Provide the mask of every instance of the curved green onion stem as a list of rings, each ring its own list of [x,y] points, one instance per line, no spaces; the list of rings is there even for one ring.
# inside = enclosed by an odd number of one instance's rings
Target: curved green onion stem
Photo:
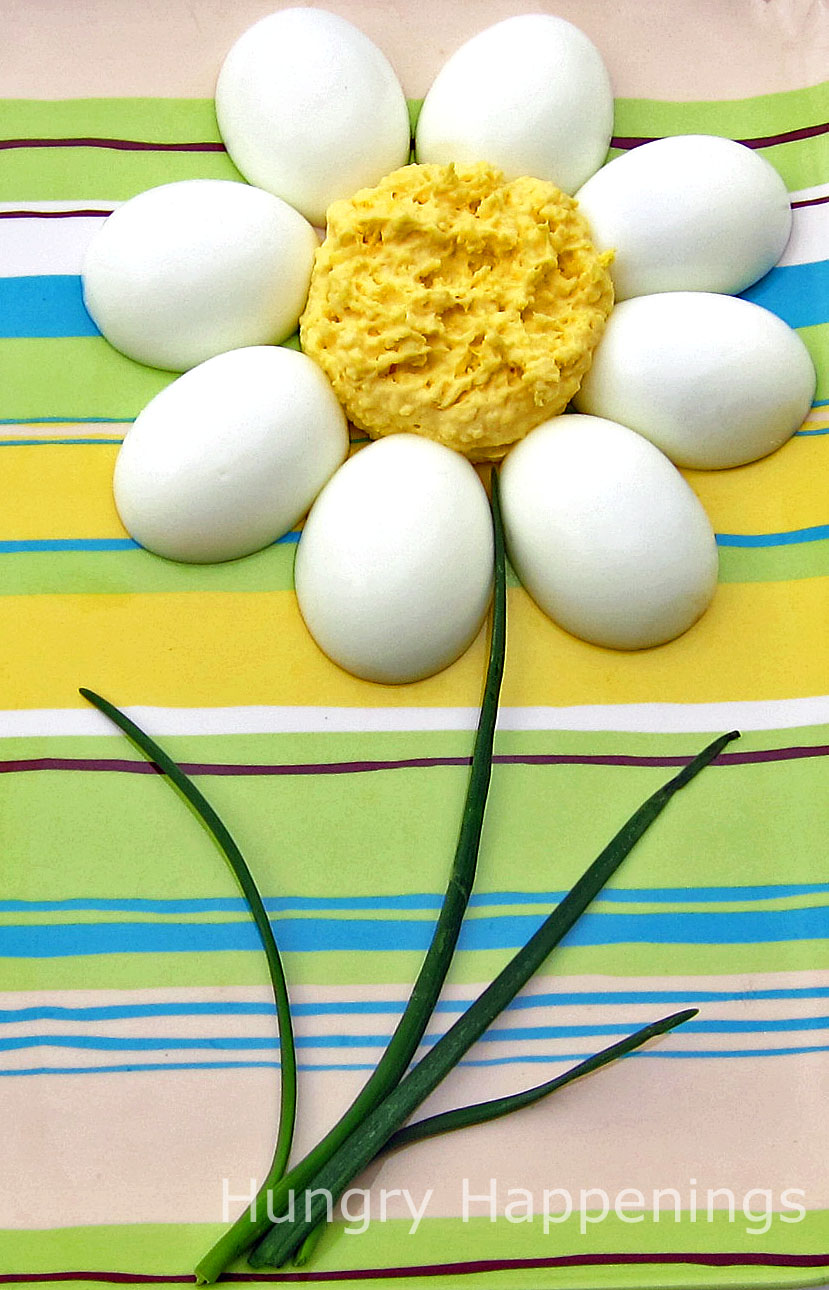
[[[429,1138],[482,1124],[531,1106],[583,1076],[600,1069],[698,1015],[698,1009],[686,1009],[649,1024],[579,1063],[567,1071],[541,1084],[513,1094],[437,1114],[406,1126],[392,1135],[375,1159]],[[326,1224],[321,1224],[309,1233],[292,1260],[295,1267],[307,1266]]]
[[[684,787],[739,734],[734,730],[716,739],[639,807],[535,933],[476,1000],[396,1086],[312,1178],[293,1221],[288,1219],[271,1229],[248,1258],[252,1267],[282,1266],[325,1215],[329,1199],[336,1200],[355,1176],[365,1167],[482,1035],[546,960],[677,791]]]
[[[649,1024],[582,1061],[565,1072],[543,1083],[523,1091],[480,1103],[472,1104],[428,1117],[398,1130],[384,1145],[383,1154],[404,1148],[427,1138],[488,1122],[532,1105],[583,1076],[599,1069],[641,1047],[652,1039],[668,1032],[698,1015],[698,1009],[689,1008],[675,1013]]]
[[[250,870],[237,844],[219,816],[192,781],[158,744],[118,708],[91,690],[81,687],[79,693],[117,725],[142,752],[159,767],[185,798],[217,843],[235,877],[249,907],[262,941],[274,994],[278,1022],[280,1051],[280,1100],[278,1133],[270,1169],[261,1190],[265,1192],[283,1175],[290,1155],[296,1118],[297,1078],[294,1036],[287,986],[282,961],[264,905]]]
[[[272,1188],[266,1204],[253,1203],[200,1261],[195,1270],[197,1283],[210,1283],[267,1231],[292,1194],[305,1186],[396,1085],[409,1066],[431,1018],[450,965],[474,881],[486,801],[491,774],[492,751],[506,648],[506,582],[504,540],[496,473],[492,472],[492,504],[495,555],[494,585],[488,668],[471,762],[470,775],[453,865],[433,935],[406,1007],[374,1072],[345,1113],[317,1145]]]

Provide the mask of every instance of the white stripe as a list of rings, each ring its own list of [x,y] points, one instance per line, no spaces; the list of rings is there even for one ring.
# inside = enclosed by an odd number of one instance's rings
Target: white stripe
[[[502,707],[497,725],[503,731],[553,731],[663,733],[713,733],[733,728],[756,731],[785,729],[829,723],[829,695],[788,699],[707,703],[654,703],[552,707]],[[253,705],[249,706],[201,708],[138,706],[123,709],[144,729],[153,736],[445,731],[472,731],[478,721],[477,707],[346,707]],[[0,710],[0,737],[91,736],[113,734],[113,724],[95,709],[52,709]]]
[[[94,209],[101,207],[102,217],[59,219],[9,219],[2,221],[3,235],[0,241],[0,277],[46,274],[79,274],[90,241],[111,209],[120,204],[116,202],[63,202],[0,203],[0,211],[28,211]],[[814,262],[829,258],[829,205],[796,207],[793,211],[792,234],[779,264],[788,265]],[[791,194],[791,201],[806,201],[827,195],[829,187],[825,185]]]
[[[829,182],[808,187],[803,189],[790,191],[789,195],[790,201],[793,204],[804,201],[810,201],[825,197],[829,197]]]
[[[793,211],[792,230],[789,241],[781,257],[777,263],[781,266],[805,264],[829,259],[829,203],[798,208]]]
[[[106,216],[63,219],[5,219],[0,222],[2,237],[0,241],[0,276],[7,277],[35,275],[81,275],[91,240],[103,224]]]
[[[103,216],[109,213],[122,202],[103,198],[85,200],[58,200],[8,201],[0,201],[0,213],[10,211],[21,211],[35,213],[42,211],[50,212],[55,211],[99,210]]]
[[[676,1187],[685,1198],[693,1184],[704,1208],[707,1189],[730,1188],[739,1200],[760,1182],[778,1193],[786,1186],[802,1189],[808,1209],[829,1205],[820,1081],[826,1058],[808,1057],[749,1059],[718,1064],[715,1081],[710,1061],[625,1061],[573,1086],[554,1100],[510,1118],[391,1156],[356,1185],[409,1189],[419,1202],[429,1191],[428,1218],[461,1215],[463,1178],[471,1195],[484,1194],[495,1176],[500,1211],[512,1186],[530,1190],[540,1210],[544,1187],[566,1188],[578,1199],[579,1191],[603,1186],[613,1196],[623,1188]],[[5,1080],[0,1107],[5,1172],[16,1184],[0,1195],[0,1228],[25,1229],[110,1223],[221,1223],[223,1178],[237,1199],[233,1213],[242,1210],[251,1175],[263,1177],[275,1134],[275,1078],[272,1070],[160,1072]],[[318,1139],[364,1083],[364,1072],[306,1073],[299,1108],[297,1158]],[[416,1117],[533,1085],[547,1067],[528,1065],[456,1069]],[[44,1209],[43,1177],[71,1180],[56,1189]],[[388,1217],[406,1217],[392,1201]],[[20,1133],[20,1125],[37,1125],[37,1132]]]
[[[564,1043],[564,1051],[587,1047],[600,1048],[686,1006],[699,1006],[699,1021],[768,1023],[772,1021],[796,1022],[829,1014],[829,998],[731,1000],[723,1003],[703,1001],[695,1005],[696,991],[689,990],[684,1002],[550,1004],[507,1010],[492,1026],[501,1033],[540,1028],[611,1026],[622,1028],[609,1034],[566,1037],[544,1036],[528,1041],[514,1037],[490,1041],[499,1050],[486,1056],[513,1056],[521,1043]],[[52,1036],[115,1038],[122,1040],[166,1039],[195,1040],[264,1039],[275,1045],[278,1033],[272,1003],[270,1015],[161,1015],[83,1020],[48,1018],[0,1024],[0,1041]],[[295,1036],[303,1041],[302,1053],[310,1052],[309,1041],[338,1035],[367,1038],[366,1048],[386,1042],[403,1008],[393,1012],[301,1014],[294,1017]],[[829,1029],[803,1027],[812,1038],[798,1037],[793,1023],[790,1030],[715,1032],[689,1036],[690,1048],[713,1041],[724,1047],[747,1048],[789,1046],[793,1044],[829,1044]],[[444,1011],[436,1014],[427,1031],[432,1040],[446,1032],[460,1013]],[[329,1050],[331,1061],[350,1061],[349,1050]],[[257,1049],[237,1050],[238,1059],[257,1060]],[[176,1061],[176,1049],[163,1052],[157,1060]],[[20,1051],[12,1049],[1,1052],[2,1064]],[[204,1049],[196,1060],[212,1060],[211,1050]],[[464,1001],[471,1001],[479,991],[470,990]],[[553,992],[562,991],[561,981],[555,981]],[[35,1064],[31,1050],[25,1065]],[[67,1057],[65,1063],[75,1065],[74,1055]],[[98,1063],[110,1061],[98,1052]],[[148,1050],[144,1060],[156,1060]],[[63,1050],[75,1055],[78,1049]]]
[[[128,426],[123,422],[83,422],[62,421],[53,423],[36,422],[32,423],[0,424],[0,437],[4,440],[36,440],[46,442],[57,440],[80,438],[97,438],[102,439],[123,438]]]

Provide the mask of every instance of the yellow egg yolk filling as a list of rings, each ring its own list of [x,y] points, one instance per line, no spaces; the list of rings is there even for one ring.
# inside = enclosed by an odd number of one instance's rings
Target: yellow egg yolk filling
[[[353,425],[374,438],[401,431],[416,432],[461,452],[474,461],[498,460],[536,425],[562,411],[579,388],[612,307],[611,252],[599,254],[591,244],[589,230],[574,201],[550,183],[527,177],[507,182],[498,170],[482,163],[474,165],[409,165],[391,173],[375,187],[330,205],[325,238],[316,255],[307,305],[300,322],[301,348],[322,366]]]

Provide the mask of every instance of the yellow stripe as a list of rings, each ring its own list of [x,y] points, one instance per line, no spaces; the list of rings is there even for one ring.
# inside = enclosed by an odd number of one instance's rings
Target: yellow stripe
[[[30,447],[6,445],[1,448],[5,503],[0,520],[0,539],[99,537],[125,536],[111,499],[111,477],[119,446],[106,444]],[[776,532],[827,523],[825,478],[829,467],[829,436],[794,439],[772,456],[744,467],[723,471],[684,471],[708,512],[716,531],[732,533]],[[59,437],[87,437],[86,427],[64,426]],[[109,438],[119,427],[107,427]]]
[[[722,533],[755,533],[780,532],[827,523],[826,476],[829,471],[829,437],[795,437],[774,454],[745,466],[719,471],[687,471],[683,472],[705,507],[715,530]]]
[[[0,598],[0,636],[5,642],[6,666],[0,679],[0,709],[83,706],[76,689],[80,684],[100,691],[117,703],[198,706],[250,704],[311,704],[373,707],[471,705],[478,703],[486,653],[483,633],[461,661],[435,678],[409,686],[385,687],[355,680],[327,661],[306,634],[292,593],[25,596]],[[698,702],[807,696],[826,692],[825,644],[829,623],[825,581],[817,579],[787,583],[720,585],[712,608],[688,634],[666,646],[635,654],[611,652],[576,641],[545,618],[520,588],[511,592],[508,662],[503,701],[509,705],[556,705],[646,702]]]
[[[0,464],[3,480],[3,506],[0,512],[0,540],[70,538],[126,537],[112,499],[112,476],[118,445],[98,444],[89,446],[53,444],[38,446],[4,445],[0,451]]]

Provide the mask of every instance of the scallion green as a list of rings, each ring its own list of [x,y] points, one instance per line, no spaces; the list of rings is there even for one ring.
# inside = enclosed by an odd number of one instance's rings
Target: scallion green
[[[499,502],[497,473],[492,471],[492,507],[494,538],[494,584],[490,636],[489,660],[456,851],[443,901],[429,946],[405,1008],[378,1065],[349,1108],[318,1144],[271,1189],[266,1204],[260,1203],[265,1189],[196,1265],[197,1283],[212,1283],[228,1265],[246,1251],[272,1225],[272,1215],[279,1213],[292,1192],[300,1191],[396,1085],[412,1061],[435,1008],[450,965],[474,881],[492,765],[492,752],[506,648],[506,585],[504,535]]]
[[[283,1175],[290,1155],[296,1118],[297,1078],[294,1036],[287,985],[281,957],[266,910],[251,872],[238,846],[221,818],[189,777],[155,741],[124,713],[107,700],[88,688],[81,687],[80,694],[109,718],[169,779],[184,797],[215,840],[235,877],[249,907],[262,941],[274,994],[279,1032],[280,1054],[280,1092],[278,1132],[270,1169],[260,1192],[264,1196]]]
[[[251,1267],[282,1266],[302,1244],[310,1232],[327,1216],[329,1198],[336,1201],[355,1176],[367,1165],[476,1042],[546,960],[678,790],[682,789],[739,734],[734,730],[717,738],[637,809],[525,945],[455,1023],[385,1097],[310,1179],[303,1179],[304,1203],[297,1206],[297,1217],[283,1219],[280,1210],[273,1211],[282,1220],[268,1231],[249,1257]]]

